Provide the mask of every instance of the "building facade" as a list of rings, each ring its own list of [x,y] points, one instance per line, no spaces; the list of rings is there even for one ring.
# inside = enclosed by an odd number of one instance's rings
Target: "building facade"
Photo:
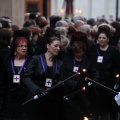
[[[1,1],[0,8],[0,16],[8,16],[12,19],[12,23],[20,26],[21,28],[24,22],[24,14],[27,12],[40,12],[41,15],[45,15],[48,19],[50,15],[59,15],[63,17],[64,19],[65,15],[65,8],[66,4],[64,1],[66,0],[0,0]],[[116,1],[118,0],[73,0],[73,14],[79,14],[83,15],[87,19],[92,17],[94,18],[98,18],[96,17],[101,16],[103,15],[108,19],[111,14],[114,18],[115,20],[116,16]],[[120,18],[120,8],[118,8],[118,15]],[[120,6],[120,2],[119,5],[117,6]]]
[[[92,18],[97,18],[99,16],[103,16],[103,14],[106,18],[107,20],[111,14],[114,18],[115,20],[116,16],[116,2],[117,0],[74,0],[73,3],[73,14],[82,14],[85,18],[89,19],[88,18],[94,17]],[[63,8],[64,0],[51,0],[51,4],[52,8],[51,10],[51,14],[58,14],[63,16],[64,14],[64,12],[63,12],[65,8]],[[120,17],[120,7],[118,9],[118,17]],[[118,6],[120,6],[120,3],[119,0],[117,1],[119,2]],[[55,6],[57,7],[54,7]]]

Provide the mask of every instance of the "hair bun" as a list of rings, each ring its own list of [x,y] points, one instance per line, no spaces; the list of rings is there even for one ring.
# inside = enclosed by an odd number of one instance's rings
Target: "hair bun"
[[[86,44],[87,42],[87,35],[84,33],[80,31],[77,31],[73,33],[72,36],[70,44],[71,45],[76,41],[80,41]]]
[[[60,32],[59,31],[54,29],[55,28],[49,28],[51,27],[47,28],[47,29],[44,36],[47,37],[54,37],[52,36],[59,38],[60,40],[61,36],[60,38]]]

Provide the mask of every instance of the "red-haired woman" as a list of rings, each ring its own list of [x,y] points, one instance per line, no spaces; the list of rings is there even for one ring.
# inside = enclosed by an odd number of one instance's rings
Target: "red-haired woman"
[[[3,102],[2,106],[2,110],[1,114],[0,119],[9,120],[26,120],[26,115],[23,108],[22,104],[26,99],[28,92],[27,88],[24,85],[22,81],[22,78],[27,65],[30,59],[30,50],[29,41],[27,37],[21,36],[24,32],[21,30],[19,30],[15,33],[17,34],[16,38],[14,38],[13,42],[10,49],[11,49],[11,51],[9,55],[4,62],[2,69],[2,73],[0,75],[0,91],[1,89],[0,95],[1,99]]]

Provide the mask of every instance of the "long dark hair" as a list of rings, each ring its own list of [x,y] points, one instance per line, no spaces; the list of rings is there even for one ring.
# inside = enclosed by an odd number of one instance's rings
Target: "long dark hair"
[[[47,28],[46,32],[45,33],[45,34],[42,39],[41,44],[39,47],[39,53],[41,54],[46,52],[47,51],[46,44],[50,44],[51,43],[55,40],[61,40],[60,34],[59,31],[58,31],[53,28]]]

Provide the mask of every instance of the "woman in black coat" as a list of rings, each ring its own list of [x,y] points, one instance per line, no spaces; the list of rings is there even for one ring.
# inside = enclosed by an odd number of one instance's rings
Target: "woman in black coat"
[[[57,56],[60,50],[60,38],[58,34],[57,36],[57,31],[54,30],[49,28],[47,31],[46,35],[45,33],[45,40],[46,44],[45,48],[47,48],[45,53],[35,56],[33,56],[31,61],[24,75],[24,81],[25,85],[29,88],[30,92],[28,98],[28,99],[32,98],[36,95],[40,96],[39,97],[39,99],[31,101],[31,102],[27,104],[28,120],[59,120],[60,118],[61,111],[60,107],[61,101],[61,91],[60,87],[58,87],[47,93],[45,91],[57,84],[62,80],[62,62],[59,60],[58,60]],[[48,35],[46,36],[47,35],[49,31],[50,34]]]
[[[72,79],[68,80],[65,84],[65,89],[64,93],[66,97],[63,98],[68,99],[69,100],[65,102],[64,114],[65,120],[83,120],[83,116],[84,116],[89,113],[89,98],[88,81],[85,81],[85,77],[89,77],[94,80],[97,80],[98,78],[98,73],[93,65],[93,63],[89,60],[85,54],[86,48],[85,44],[83,42],[79,41],[74,41],[71,46],[71,54],[66,55],[64,58],[63,63],[63,75],[64,79],[69,78],[67,77],[71,76],[77,72],[80,72],[80,75],[75,77]],[[76,93],[78,94],[72,95],[68,98],[67,97],[67,95],[71,94],[77,91],[78,91],[80,92]],[[84,74],[83,69],[87,71]],[[86,90],[84,92],[84,88],[85,86]],[[92,86],[93,85],[89,86],[92,87]]]
[[[99,72],[99,82],[104,85],[112,89],[116,89],[118,88],[115,88],[116,81],[117,83],[116,75],[120,73],[120,52],[115,47],[111,46],[108,44],[109,40],[109,33],[108,33],[105,31],[100,31],[98,34],[98,44],[93,46],[90,52],[91,52],[91,59],[95,64],[96,67]],[[115,102],[114,98],[114,94],[111,93],[98,87],[98,96],[94,97],[93,100],[92,110],[93,112],[93,120],[98,120],[98,117],[101,112],[101,116],[102,120],[107,120],[109,119],[109,115],[111,115],[111,119],[118,119],[114,116],[113,118],[112,113],[117,113],[118,106]]]
[[[22,104],[27,98],[28,93],[28,89],[25,86],[22,80],[23,75],[26,68],[29,62],[31,55],[30,47],[29,38],[19,35],[22,34],[20,33],[25,34],[22,30],[17,30],[19,31],[16,31],[14,39],[10,48],[10,52],[8,56],[4,61],[1,72],[0,77],[0,96],[3,103],[2,106],[1,114],[0,115],[0,119],[7,120],[25,120],[27,119],[27,115],[23,108]]]

